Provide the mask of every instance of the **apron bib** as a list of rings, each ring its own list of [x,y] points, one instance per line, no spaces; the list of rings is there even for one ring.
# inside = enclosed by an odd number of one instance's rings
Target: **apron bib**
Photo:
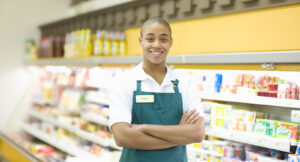
[[[141,82],[139,79],[137,82],[137,89],[134,93],[133,97],[132,118],[132,124],[143,124],[166,125],[178,125],[183,114],[183,109],[182,98],[181,94],[178,89],[178,82],[177,78],[175,81],[172,81],[175,93],[167,93],[145,92],[141,91]],[[187,162],[187,155],[185,146],[176,146],[171,148],[156,150],[141,150],[129,148],[124,147],[121,154],[120,162]],[[143,102],[141,101],[143,96],[145,97]]]

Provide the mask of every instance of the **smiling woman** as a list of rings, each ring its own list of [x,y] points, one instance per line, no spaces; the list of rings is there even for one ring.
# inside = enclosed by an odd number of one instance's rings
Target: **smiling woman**
[[[161,162],[187,162],[186,144],[203,141],[204,131],[203,113],[200,103],[200,95],[195,83],[191,78],[180,73],[176,73],[166,66],[166,58],[172,45],[173,41],[171,34],[171,29],[167,21],[159,17],[147,19],[142,26],[139,39],[139,43],[143,50],[143,62],[133,69],[116,80],[116,82],[111,91],[109,115],[109,125],[115,138],[116,143],[123,148],[120,162]]]

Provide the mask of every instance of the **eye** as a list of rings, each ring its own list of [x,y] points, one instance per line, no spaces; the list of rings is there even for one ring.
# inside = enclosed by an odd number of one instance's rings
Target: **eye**
[[[153,41],[155,39],[151,38],[146,38],[147,41]]]
[[[161,38],[161,42],[165,43],[166,42],[169,40],[165,38]]]

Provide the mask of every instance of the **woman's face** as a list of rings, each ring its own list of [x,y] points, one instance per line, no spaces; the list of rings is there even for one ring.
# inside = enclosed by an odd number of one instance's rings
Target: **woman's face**
[[[172,45],[172,39],[170,33],[170,32],[167,27],[162,24],[158,23],[153,23],[145,26],[143,31],[142,32],[142,36],[143,37],[139,38],[139,43],[142,48],[143,48],[144,62],[152,64],[165,64],[165,61],[170,48]]]

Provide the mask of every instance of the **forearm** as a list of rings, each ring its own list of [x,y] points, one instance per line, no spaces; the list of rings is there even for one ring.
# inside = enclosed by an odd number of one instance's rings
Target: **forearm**
[[[201,118],[196,124],[176,125],[144,125],[141,130],[145,133],[158,138],[164,139],[177,144],[180,145],[184,145],[196,142],[200,142],[203,140],[204,134],[204,129],[203,118]]]
[[[143,150],[155,150],[169,148],[177,145],[177,144],[167,141],[168,140],[158,138],[144,133],[139,130],[131,128],[130,126],[125,128],[121,125],[117,126],[119,127],[123,127],[117,132],[115,130],[114,136],[116,141],[119,146]]]

